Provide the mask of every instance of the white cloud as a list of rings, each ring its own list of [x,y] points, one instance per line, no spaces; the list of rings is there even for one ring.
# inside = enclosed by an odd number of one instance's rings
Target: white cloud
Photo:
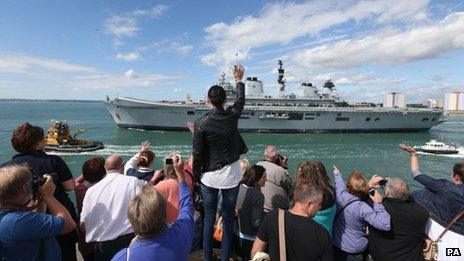
[[[426,10],[429,0],[412,0],[408,1],[396,0],[362,1],[354,2],[355,1],[320,0],[302,3],[285,2],[267,5],[257,17],[249,16],[238,18],[229,25],[223,22],[216,23],[204,29],[207,34],[204,41],[213,46],[214,51],[206,54],[201,57],[203,63],[214,66],[234,61],[236,52],[239,52],[239,59],[246,59],[253,48],[277,44],[287,44],[300,37],[307,36],[314,36],[327,29],[332,28],[350,21],[360,22],[368,20],[375,24],[383,24],[395,21],[415,21],[426,18]]]
[[[357,39],[346,40],[331,44],[295,52],[291,57],[294,62],[307,68],[348,68],[355,67],[370,63],[387,64],[400,64],[418,60],[436,57],[445,52],[464,48],[464,13],[455,13],[449,15],[437,24],[419,27],[405,32],[399,32],[395,30],[384,30],[374,35],[369,36]]]
[[[159,74],[145,74],[137,73],[132,69],[131,69],[121,74],[106,74],[106,73],[90,75],[82,77],[76,77],[64,84],[70,88],[76,90],[88,90],[111,89],[125,89],[147,87],[154,87],[162,85],[172,85],[182,78],[181,76],[171,76]]]
[[[442,75],[438,74],[433,75],[430,79],[430,80],[437,82],[440,82],[446,79],[446,77]]]
[[[119,59],[127,61],[135,61],[139,60],[140,56],[140,53],[138,52],[131,52],[129,53],[118,53],[116,56],[117,59]]]
[[[125,76],[129,78],[138,78],[138,77],[135,73],[133,69],[131,69],[125,72]]]
[[[337,85],[381,85],[396,84],[405,82],[408,79],[404,78],[395,77],[391,78],[384,78],[378,77],[375,73],[371,72],[369,73],[365,73],[355,74],[347,76],[343,76],[335,79],[334,82]]]
[[[158,18],[167,10],[167,6],[163,5],[157,5],[153,7],[145,10],[141,9],[128,12],[121,14],[111,14],[110,17],[105,20],[104,25],[106,33],[112,35],[116,38],[114,42],[117,46],[121,44],[120,38],[124,37],[135,37],[137,33],[140,29],[139,25],[140,19],[148,17],[153,19]]]
[[[95,68],[70,63],[63,61],[51,59],[47,59],[30,56],[20,55],[0,55],[0,72],[13,73],[21,73],[35,75],[39,74],[44,71],[60,72],[65,73],[88,73],[95,72]]]
[[[142,47],[137,50],[143,51],[147,51],[151,49],[155,50],[158,53],[178,53],[184,55],[188,54],[192,49],[193,51],[193,46],[189,45],[185,45],[173,40],[166,39],[166,40],[155,42],[147,46]]]

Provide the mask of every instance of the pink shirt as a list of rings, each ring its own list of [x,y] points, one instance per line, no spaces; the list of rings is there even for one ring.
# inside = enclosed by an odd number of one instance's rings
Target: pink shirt
[[[177,180],[169,178],[161,181],[155,186],[155,190],[161,193],[165,198],[167,206],[166,213],[166,222],[172,223],[176,221],[179,213],[179,184]],[[193,186],[192,180],[189,175],[185,175],[185,180],[190,190],[192,190]]]

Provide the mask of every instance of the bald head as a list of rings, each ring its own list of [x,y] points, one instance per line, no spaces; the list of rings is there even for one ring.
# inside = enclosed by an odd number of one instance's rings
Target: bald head
[[[271,160],[275,160],[276,159],[278,154],[277,155],[277,150],[275,146],[271,145],[270,145],[268,146],[267,146],[264,152],[264,155],[265,159]]]
[[[405,181],[399,178],[390,178],[386,184],[386,187],[385,192],[386,196],[392,198],[396,198],[405,200],[408,199],[409,195],[409,187]]]
[[[107,172],[112,171],[117,171],[121,172],[121,171],[123,168],[123,160],[121,156],[114,154],[109,156],[108,156],[105,161],[105,168]]]

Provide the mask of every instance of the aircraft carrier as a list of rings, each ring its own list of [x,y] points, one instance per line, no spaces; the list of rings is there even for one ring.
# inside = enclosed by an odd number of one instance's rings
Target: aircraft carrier
[[[335,86],[329,78],[323,85],[324,91],[320,91],[313,83],[303,82],[299,87],[302,94],[298,95],[293,93],[287,94],[285,88],[284,69],[281,61],[279,61],[277,84],[278,90],[277,98],[264,93],[262,82],[255,77],[248,77],[245,82],[246,102],[245,107],[239,121],[239,130],[250,132],[293,133],[316,132],[397,132],[426,131],[443,121],[443,109],[407,108],[362,107],[350,105],[339,97],[335,92]],[[191,96],[187,94],[184,101],[153,101],[135,98],[123,97],[107,98],[104,103],[118,127],[154,130],[165,130],[184,131],[188,129],[186,123],[191,122],[210,111],[208,105],[203,101],[196,102],[192,101]],[[236,97],[236,88],[224,79],[226,75],[222,74],[218,84],[225,88],[229,102],[233,103]]]

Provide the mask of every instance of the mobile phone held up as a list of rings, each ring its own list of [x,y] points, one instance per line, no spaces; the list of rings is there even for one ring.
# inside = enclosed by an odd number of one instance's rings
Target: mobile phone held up
[[[166,158],[165,161],[165,165],[173,165],[173,159],[171,158]]]

